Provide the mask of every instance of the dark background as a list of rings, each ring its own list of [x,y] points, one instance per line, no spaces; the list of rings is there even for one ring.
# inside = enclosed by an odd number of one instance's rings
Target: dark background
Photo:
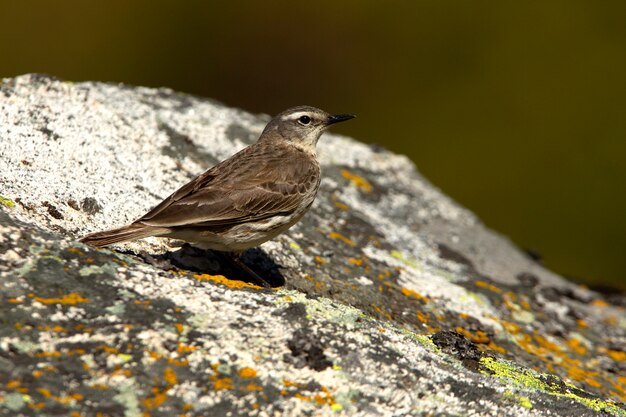
[[[313,2],[245,1],[140,1],[3,1],[0,10],[0,76],[7,77],[29,72],[44,72],[69,80],[99,80],[151,86],[162,86],[215,99],[250,111],[274,114],[292,105],[309,104],[334,112],[354,112],[360,117],[354,122],[337,127],[338,131],[410,156],[423,174],[448,194],[477,213],[491,227],[509,236],[521,246],[541,252],[548,267],[586,283],[626,288],[626,163],[626,2],[577,0],[500,2],[488,1],[317,1]]]

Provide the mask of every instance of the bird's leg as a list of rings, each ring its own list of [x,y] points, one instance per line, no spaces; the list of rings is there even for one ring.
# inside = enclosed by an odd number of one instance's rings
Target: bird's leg
[[[226,258],[234,265],[249,275],[254,283],[265,288],[272,288],[269,282],[261,277],[244,263],[241,259],[241,252],[224,252]]]

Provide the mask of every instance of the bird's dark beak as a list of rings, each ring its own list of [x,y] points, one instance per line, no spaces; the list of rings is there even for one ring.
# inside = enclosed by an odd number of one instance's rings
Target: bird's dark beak
[[[326,125],[330,125],[352,119],[356,117],[355,115],[347,114],[339,114],[337,115],[331,115],[327,120]]]

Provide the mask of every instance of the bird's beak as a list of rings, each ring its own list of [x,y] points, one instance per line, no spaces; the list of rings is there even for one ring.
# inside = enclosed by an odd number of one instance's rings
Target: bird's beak
[[[330,115],[326,122],[326,125],[330,125],[352,119],[356,117],[355,115],[347,114],[340,114],[336,115]]]

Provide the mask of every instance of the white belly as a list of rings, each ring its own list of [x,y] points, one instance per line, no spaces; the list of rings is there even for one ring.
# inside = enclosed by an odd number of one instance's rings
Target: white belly
[[[240,252],[259,245],[273,238],[287,230],[301,219],[307,210],[302,210],[302,212],[289,216],[275,216],[260,222],[253,222],[235,226],[225,232],[219,233],[214,233],[207,231],[198,231],[191,229],[182,229],[174,231],[166,236],[193,243],[200,248],[232,252]]]

